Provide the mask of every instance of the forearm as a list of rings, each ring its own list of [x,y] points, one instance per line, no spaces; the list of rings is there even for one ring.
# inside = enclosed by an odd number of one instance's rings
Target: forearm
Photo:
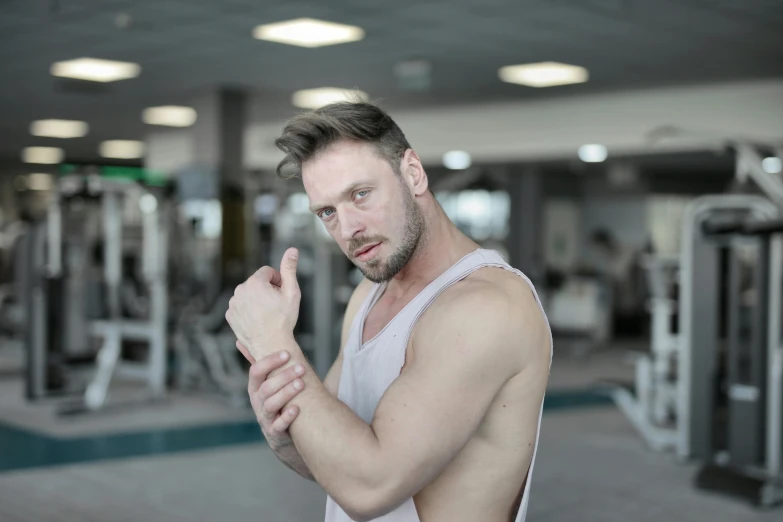
[[[291,400],[287,406],[297,406],[300,413],[288,429],[300,457],[316,481],[341,505],[359,498],[365,499],[381,490],[386,477],[378,440],[370,426],[328,391],[305,359],[298,345],[292,339],[277,345],[275,349],[288,351],[291,355],[291,364],[299,363],[305,366],[303,391]]]
[[[350,514],[352,510],[362,510],[368,506],[377,506],[381,498],[385,498],[389,478],[384,469],[389,468],[384,463],[379,441],[371,427],[360,418],[346,405],[330,394],[323,386],[317,387],[307,383],[300,399],[300,414],[288,430],[303,460],[318,483]]]
[[[277,447],[270,447],[280,461],[289,468],[304,478],[315,482],[315,479],[293,443],[290,443],[285,445]]]
[[[315,479],[300,455],[295,445],[291,439],[286,437],[287,442],[280,443],[280,439],[274,437],[270,437],[264,432],[266,438],[269,446],[279,461],[301,476],[309,480],[315,480]],[[295,350],[287,350],[287,342],[276,342],[277,351],[286,350],[289,356],[289,360],[284,364],[270,372],[266,378],[270,378],[280,373],[297,364],[309,369],[309,364],[303,353],[299,347]],[[271,355],[265,352],[266,348],[258,346],[252,346],[249,350],[253,356],[259,359],[266,355]],[[280,412],[282,414],[288,407],[297,406],[296,396],[288,402]]]

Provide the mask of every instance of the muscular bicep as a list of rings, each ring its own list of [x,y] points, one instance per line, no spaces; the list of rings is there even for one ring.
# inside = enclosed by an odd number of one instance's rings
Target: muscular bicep
[[[415,357],[389,388],[378,404],[372,426],[380,445],[384,463],[389,466],[389,490],[386,494],[390,502],[414,495],[438,476],[473,436],[498,392],[507,381],[520,370],[518,340],[513,338],[513,329],[508,329],[510,311],[503,303],[486,305],[478,309],[468,301],[448,306],[443,316],[420,326],[420,333],[413,340]]]
[[[342,324],[340,348],[338,355],[327,374],[324,380],[324,384],[328,391],[336,397],[338,393],[341,375],[344,349],[348,339],[353,322],[362,304],[366,298],[371,288],[371,283],[364,278],[355,289],[348,303]]]
[[[414,495],[437,477],[456,456],[475,433],[495,397],[507,380],[518,370],[513,360],[514,342],[503,327],[503,313],[488,306],[480,312],[469,310],[474,320],[452,321],[463,316],[450,314],[451,321],[430,323],[431,330],[415,338],[413,361],[389,388],[379,403],[372,424],[389,471],[388,498],[398,500]]]

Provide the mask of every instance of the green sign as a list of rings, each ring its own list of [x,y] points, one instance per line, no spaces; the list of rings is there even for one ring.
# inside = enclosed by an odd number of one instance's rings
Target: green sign
[[[118,178],[131,180],[149,186],[162,186],[166,184],[167,176],[162,172],[138,167],[120,166],[96,166],[100,176],[108,178]],[[80,166],[71,164],[61,164],[60,171],[60,175],[79,174],[80,170]]]

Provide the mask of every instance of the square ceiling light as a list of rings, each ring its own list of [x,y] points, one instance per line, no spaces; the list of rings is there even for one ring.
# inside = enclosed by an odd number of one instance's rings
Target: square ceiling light
[[[64,149],[53,147],[28,147],[23,149],[22,154],[22,159],[25,163],[46,164],[56,164],[61,163],[64,157]]]
[[[54,63],[49,70],[53,76],[98,82],[110,82],[133,78],[138,76],[141,71],[141,66],[135,63],[114,61],[90,58],[81,58],[73,60]]]
[[[176,127],[187,127],[193,125],[197,118],[197,114],[194,108],[182,106],[161,106],[157,107],[151,107],[144,110],[142,114],[142,119],[146,124],[153,125]]]
[[[100,155],[105,158],[120,159],[137,159],[142,157],[144,153],[144,143],[139,141],[127,140],[110,140],[102,142],[99,148]]]
[[[316,109],[328,104],[343,101],[362,99],[367,99],[367,94],[358,90],[344,89],[329,87],[324,88],[306,89],[295,92],[292,98],[292,102],[296,107],[311,109]]]
[[[505,82],[539,88],[588,82],[589,74],[585,67],[552,62],[537,63],[505,66],[500,69],[498,74],[501,80]]]
[[[39,120],[32,122],[30,129],[30,133],[35,136],[41,137],[60,138],[77,138],[85,136],[88,133],[89,127],[87,123],[82,121],[49,119],[47,120]]]
[[[257,26],[253,32],[253,37],[257,39],[310,48],[346,43],[363,40],[365,33],[360,27],[335,23],[309,18],[301,18],[287,21]]]

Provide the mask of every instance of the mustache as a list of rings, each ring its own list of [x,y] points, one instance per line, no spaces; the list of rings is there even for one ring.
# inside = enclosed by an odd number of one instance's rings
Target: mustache
[[[363,248],[365,246],[378,243],[385,242],[386,238],[382,236],[372,236],[374,237],[352,239],[349,243],[348,248],[350,252],[354,252],[359,249]]]

